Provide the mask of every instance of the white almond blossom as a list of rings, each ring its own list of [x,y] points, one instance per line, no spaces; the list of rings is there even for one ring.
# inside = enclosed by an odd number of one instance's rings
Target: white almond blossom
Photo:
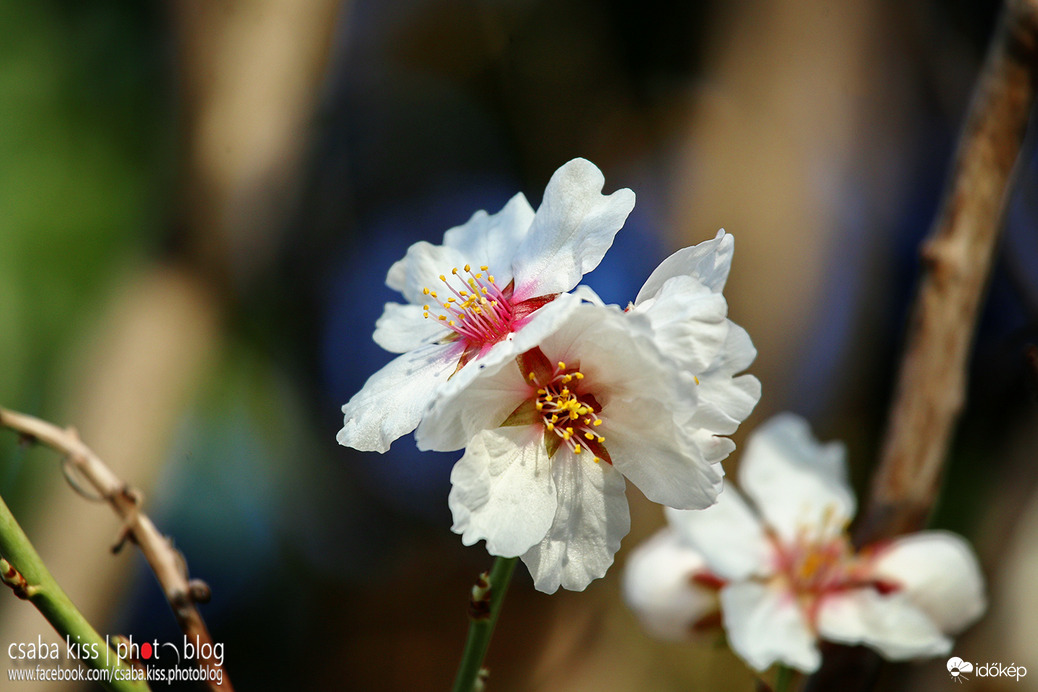
[[[539,590],[552,593],[560,586],[577,591],[606,572],[630,524],[624,477],[635,483],[649,499],[673,507],[702,508],[714,503],[722,485],[721,461],[735,445],[721,435],[732,432],[760,398],[759,382],[751,376],[732,377],[751,362],[756,353],[744,331],[727,321],[727,306],[720,294],[730,261],[731,238],[721,233],[716,239],[674,255],[654,273],[629,311],[602,305],[588,290],[580,293],[600,304],[579,304],[538,346],[511,360],[499,354],[486,358],[468,381],[447,383],[415,434],[420,448],[444,451],[468,447],[452,473],[451,507],[455,530],[467,546],[484,539],[491,554],[523,557]],[[709,284],[697,274],[695,262],[675,261],[695,253],[704,265],[722,267],[708,273]]]
[[[340,444],[367,451],[385,452],[395,439],[415,429],[440,388],[452,376],[472,369],[463,366],[499,351],[508,359],[532,348],[563,321],[580,300],[567,293],[600,262],[634,205],[634,192],[624,188],[607,196],[600,194],[605,180],[598,168],[585,159],[574,159],[558,169],[550,180],[536,214],[520,192],[497,215],[479,211],[466,224],[446,231],[442,245],[419,242],[410,247],[405,257],[391,266],[385,283],[403,294],[407,304],[388,303],[376,326],[374,340],[388,351],[402,354],[373,375],[343,408],[344,425],[336,437]]]
[[[844,448],[839,443],[819,444],[812,436],[805,420],[783,413],[755,431],[748,442],[739,473],[740,486],[757,508],[752,508],[735,488],[727,487],[714,506],[699,512],[668,510],[668,532],[643,560],[653,560],[658,570],[671,574],[649,580],[633,566],[628,568],[627,599],[644,621],[660,618],[652,609],[666,613],[666,621],[653,626],[656,631],[671,635],[703,618],[702,585],[719,584],[719,600],[730,647],[751,666],[761,672],[776,662],[810,673],[820,667],[819,639],[868,646],[892,661],[946,655],[952,647],[950,637],[977,620],[986,608],[982,575],[973,551],[961,537],[944,531],[926,531],[871,545],[855,553],[845,530],[855,511],[855,499],[847,483]],[[669,612],[655,603],[662,598],[673,598],[674,609]],[[672,597],[668,583],[683,585],[684,595]]]

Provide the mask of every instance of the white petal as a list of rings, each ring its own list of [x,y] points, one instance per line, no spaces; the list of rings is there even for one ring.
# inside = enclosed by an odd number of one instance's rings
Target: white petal
[[[695,428],[688,436],[689,440],[693,443],[706,463],[719,466],[720,462],[727,458],[735,448],[735,444],[731,439],[714,435],[709,431]],[[719,472],[723,475],[723,468],[719,468]]]
[[[452,268],[461,268],[470,260],[457,249],[440,245],[434,245],[424,241],[420,241],[410,246],[404,258],[393,264],[388,272],[386,282],[389,287],[401,292],[409,303],[421,306],[430,302],[430,297],[423,294],[424,287],[434,291],[439,291],[445,287],[440,279],[441,275],[450,276]]]
[[[634,304],[638,305],[657,294],[665,282],[675,276],[689,276],[696,279],[715,293],[720,293],[725,285],[731,264],[734,247],[734,238],[721,228],[713,239],[678,251],[663,261],[650,276],[639,292]]]
[[[943,655],[951,651],[951,641],[943,636],[935,624],[902,594],[884,596],[870,588],[843,592],[824,598],[819,607],[817,621],[819,635],[824,639],[845,644],[864,644],[875,649],[887,659],[896,660]]]
[[[571,293],[582,300],[589,303],[600,306],[605,306],[604,302],[601,298],[591,287],[581,284],[576,287]]]
[[[426,414],[416,433],[418,448],[425,450],[448,451],[462,448],[470,438],[481,430],[496,428],[508,417],[523,400],[534,395],[533,390],[516,365],[515,357],[537,345],[558,329],[569,322],[569,318],[580,305],[580,300],[565,293],[538,310],[526,325],[507,339],[494,345],[486,355],[470,362],[450,377],[449,381],[439,390],[435,403]]]
[[[623,538],[630,530],[630,519],[623,477],[607,463],[594,463],[587,454],[576,455],[562,447],[553,459],[552,468],[558,495],[558,505],[553,523],[545,539],[522,556],[534,580],[535,588],[546,593],[554,593],[560,585],[567,590],[581,591],[593,580],[605,575]]]
[[[699,404],[690,421],[691,425],[708,430],[716,434],[732,434],[752,412],[761,395],[761,385],[759,380],[751,375],[744,375],[734,378],[728,375],[700,377],[697,389]]]
[[[557,507],[556,488],[551,472],[551,464],[540,435],[529,429],[507,428],[496,431],[485,431],[477,435],[469,442],[464,455],[455,465],[451,474],[452,487],[448,500],[454,520],[453,531],[462,535],[462,542],[467,546],[485,538],[488,552],[502,557],[515,557],[525,552],[543,539],[552,523]]]
[[[601,430],[606,439],[605,445],[616,468],[635,484],[649,500],[671,507],[682,509],[702,509],[713,504],[721,490],[723,476],[719,466],[708,463],[699,453],[699,448],[686,437],[684,430],[676,425],[674,416],[675,398],[661,400],[639,397],[633,397],[622,400],[615,400],[603,405],[601,416],[603,423]]]
[[[382,316],[378,319],[373,337],[375,342],[385,350],[396,353],[404,353],[426,344],[437,342],[451,333],[442,326],[438,320],[425,318],[422,306],[416,305],[404,305],[396,303],[386,303]]]
[[[364,451],[385,452],[394,440],[415,429],[439,388],[455,369],[459,354],[455,344],[442,345],[432,344],[399,356],[371,376],[360,391],[343,406],[344,426],[337,434],[339,444]]]
[[[623,591],[626,602],[636,614],[646,631],[658,638],[673,640],[687,639],[692,632],[692,626],[705,616],[720,610],[716,591],[695,584],[691,579],[694,574],[707,572],[706,565],[701,555],[684,543],[672,528],[664,528],[632,551],[628,557],[624,568]]]
[[[724,345],[718,354],[719,358],[712,363],[710,368],[704,374],[719,372],[734,374],[741,372],[750,366],[756,357],[757,352],[747,332],[742,327],[729,320],[726,340]]]
[[[846,480],[845,449],[841,443],[820,444],[813,437],[806,420],[789,413],[777,415],[755,430],[747,443],[739,473],[740,487],[754,501],[765,520],[784,540],[791,541],[805,528],[812,530],[819,539],[840,533],[855,512],[855,500]]]
[[[816,671],[821,661],[815,638],[804,615],[792,594],[776,587],[753,582],[739,582],[724,587],[720,594],[725,628],[731,649],[757,671],[763,671],[778,662],[807,673]]]
[[[634,192],[625,188],[606,196],[601,194],[605,179],[599,169],[587,160],[578,158],[566,163],[556,171],[547,185],[542,203],[536,213],[529,233],[518,249],[513,264],[515,283],[515,299],[520,301],[539,296],[569,291],[578,284],[582,276],[597,267],[634,205]]]
[[[982,615],[986,608],[983,579],[976,556],[966,541],[958,535],[939,531],[928,531],[902,537],[879,549],[873,567],[873,574],[900,585],[902,592],[918,607],[946,634],[954,634],[964,629]]]
[[[530,230],[535,213],[522,193],[517,193],[498,214],[490,215],[482,211],[476,213],[465,225],[452,228],[444,234],[444,244],[460,251],[474,267],[488,266],[491,273],[496,275],[498,285],[505,286],[511,279],[511,263],[517,249]]]
[[[727,319],[727,303],[721,294],[712,292],[704,285],[692,278],[681,276],[668,280],[661,288],[657,295],[634,308],[633,312],[640,312],[649,317],[656,337],[664,351],[679,361],[682,366],[697,374],[706,371],[717,358],[720,350],[725,343],[730,323]]]
[[[564,326],[546,337],[540,347],[549,360],[579,364],[587,390],[594,394],[600,405],[601,433],[605,438],[604,444],[616,468],[639,487],[650,500],[681,508],[702,508],[712,503],[720,489],[721,471],[703,459],[688,432],[677,421],[685,421],[695,405],[694,387],[677,387],[673,369],[654,341],[648,318],[639,314],[625,314],[614,308],[582,304],[572,311]]]
[[[772,563],[774,551],[759,520],[736,489],[730,485],[726,485],[716,504],[703,510],[677,510],[669,508],[665,510],[669,523],[689,545],[703,556],[711,572],[727,580],[743,580],[753,576],[769,576],[773,570]]]

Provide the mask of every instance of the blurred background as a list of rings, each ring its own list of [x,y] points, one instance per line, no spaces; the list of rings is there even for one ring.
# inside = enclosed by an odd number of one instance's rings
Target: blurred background
[[[606,173],[606,192],[630,186],[638,205],[590,284],[611,303],[630,301],[653,267],[674,249],[708,239],[722,226],[737,238],[728,296],[731,318],[748,329],[760,353],[751,371],[762,380],[765,397],[736,440],[772,413],[789,409],[809,417],[819,438],[846,440],[857,489],[865,489],[880,440],[908,303],[918,274],[917,246],[928,228],[999,3],[974,0],[865,1],[770,0],[688,3],[569,0],[345,0],[186,0],[162,3],[0,2],[0,405],[77,427],[83,439],[147,498],[145,507],[215,594],[203,611],[237,689],[443,690],[450,686],[465,637],[468,588],[491,560],[481,544],[467,549],[450,530],[448,471],[458,455],[419,454],[409,436],[384,455],[358,453],[335,444],[341,406],[389,356],[370,340],[375,320],[393,293],[383,285],[387,268],[417,240],[435,242],[479,208],[495,212],[518,190],[536,206],[553,170],[576,155],[591,159]],[[953,649],[962,659],[1026,665],[1033,674],[1005,685],[971,679],[974,689],[1038,689],[1038,475],[1035,374],[1023,354],[1038,337],[1038,154],[1026,146],[971,366],[969,398],[933,523],[973,539],[989,582],[991,608]],[[662,511],[629,486],[633,526],[611,572],[582,593],[539,594],[520,566],[489,654],[492,690],[751,690],[753,675],[721,646],[656,643],[642,633],[618,595],[625,554],[664,523]],[[0,431],[0,490],[63,586],[101,632],[177,642],[180,635],[155,581],[136,552],[108,553],[118,525],[109,508],[80,498],[66,485],[53,452],[18,447],[15,435]],[[0,643],[55,636],[33,607],[1,594]],[[945,689],[942,660],[887,667],[882,689]]]

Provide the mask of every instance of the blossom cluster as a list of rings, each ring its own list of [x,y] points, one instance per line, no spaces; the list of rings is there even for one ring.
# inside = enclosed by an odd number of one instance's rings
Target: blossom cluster
[[[952,636],[976,620],[985,609],[983,582],[975,557],[964,539],[942,531],[923,532],[855,550],[846,531],[857,504],[847,482],[843,447],[815,441],[805,421],[788,413],[776,417],[751,434],[739,470],[739,489],[725,485],[721,462],[735,449],[728,436],[749,416],[761,396],[760,382],[745,372],[757,354],[747,332],[730,320],[723,292],[731,265],[734,239],[722,229],[714,238],[676,252],[660,264],[626,308],[606,304],[580,280],[597,267],[634,206],[634,193],[625,188],[603,196],[604,177],[592,163],[576,158],[555,171],[536,212],[519,193],[496,215],[478,211],[466,224],[447,230],[441,245],[419,242],[388,270],[387,283],[407,301],[387,304],[373,334],[376,342],[398,356],[374,375],[346,405],[338,442],[357,449],[386,452],[394,440],[413,431],[420,450],[464,451],[451,472],[453,529],[467,546],[484,540],[491,555],[523,559],[539,591],[580,590],[607,572],[630,525],[626,480],[666,508],[669,526],[633,552],[626,567],[624,595],[649,632],[672,639],[723,624],[731,648],[758,671],[777,663],[811,673],[821,665],[818,639],[869,646],[892,660],[948,654]]]
[[[442,245],[418,242],[389,271],[386,283],[408,302],[387,304],[373,334],[377,344],[400,355],[375,374],[346,405],[338,442],[361,450],[386,451],[394,440],[414,430],[419,449],[465,452],[452,471],[449,501],[456,531],[467,546],[483,539],[492,555],[523,558],[539,591],[580,590],[605,574],[630,526],[625,477],[650,499],[680,510],[702,509],[714,503],[722,487],[721,461],[735,448],[728,436],[749,415],[761,395],[758,379],[742,373],[757,355],[746,332],[728,319],[723,290],[732,260],[733,238],[722,230],[711,240],[675,253],[656,269],[627,308],[605,305],[580,279],[598,265],[634,206],[634,193],[625,188],[603,196],[604,176],[591,162],[577,158],[562,166],[550,180],[536,212],[520,192],[495,215],[478,212],[464,225],[446,231]]]

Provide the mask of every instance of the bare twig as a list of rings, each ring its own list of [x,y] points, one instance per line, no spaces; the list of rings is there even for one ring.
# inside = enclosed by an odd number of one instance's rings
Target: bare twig
[[[987,282],[1007,200],[1011,177],[1020,151],[1038,84],[1038,0],[1008,0],[975,92],[938,217],[922,249],[924,272],[914,306],[895,397],[890,411],[886,436],[869,503],[854,536],[859,545],[923,528],[936,498],[952,432],[965,400],[966,367],[981,300]],[[826,644],[823,667],[806,682],[808,692],[833,689],[871,690],[876,682],[881,661],[876,654],[861,647],[850,648]]]
[[[197,665],[206,668],[218,668],[219,664],[212,654],[203,657],[202,651],[214,652],[213,640],[195,604],[208,600],[209,588],[199,580],[189,580],[183,557],[159,531],[140,507],[141,496],[117,476],[91,449],[81,442],[74,429],[62,429],[46,421],[0,407],[0,426],[18,432],[22,438],[36,441],[67,456],[68,468],[73,470],[112,507],[123,523],[113,548],[116,553],[127,539],[137,544],[159,582],[182,630],[199,654]],[[221,685],[212,680],[209,684],[213,690],[234,690],[224,670]]]
[[[1023,140],[1038,81],[1038,0],[1009,0],[977,85],[938,217],[922,249],[924,271],[908,333],[896,394],[889,416],[887,432],[868,507],[856,536],[860,543],[913,531],[923,527],[935,500],[951,435],[964,403],[966,366],[982,295],[987,282],[1005,208],[1011,176]]]

